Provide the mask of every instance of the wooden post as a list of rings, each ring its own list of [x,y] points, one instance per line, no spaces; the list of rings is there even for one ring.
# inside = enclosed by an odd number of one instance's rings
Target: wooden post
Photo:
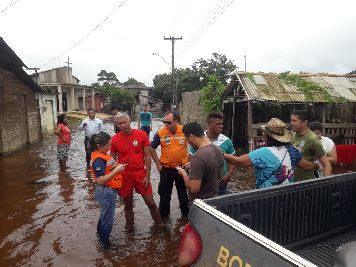
[[[71,87],[71,110],[74,111],[75,111],[76,107],[75,106],[75,91],[74,87]]]
[[[253,116],[252,111],[252,102],[250,101],[247,102],[248,106],[247,123],[247,129],[248,137],[249,147],[251,151],[251,148],[252,142],[251,138],[252,128],[251,130],[252,122],[252,117],[253,119],[252,114]]]
[[[60,114],[63,113],[63,107],[62,96],[62,92],[61,85],[58,85],[58,106],[59,104],[58,110]]]
[[[322,106],[322,120],[321,122],[323,126],[325,125],[325,121],[326,109],[325,103],[323,103]],[[326,134],[325,133],[325,127],[323,127],[322,135]]]

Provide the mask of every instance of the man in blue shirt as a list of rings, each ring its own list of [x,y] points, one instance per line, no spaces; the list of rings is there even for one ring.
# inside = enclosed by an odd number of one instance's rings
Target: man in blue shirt
[[[233,155],[235,152],[232,141],[229,138],[222,134],[224,117],[222,113],[218,112],[213,112],[208,115],[207,119],[208,129],[205,133],[206,137],[210,140],[210,142],[218,146],[224,154],[229,154]],[[223,195],[227,193],[227,185],[231,177],[235,167],[232,163],[228,163],[225,159],[223,169],[223,176],[219,183],[219,195]],[[190,155],[194,155],[196,151],[192,146],[189,152]]]
[[[146,106],[148,105],[144,106],[144,111],[142,112],[140,112],[139,116],[138,125],[138,129],[140,129],[146,132],[148,136],[152,128],[152,120],[153,116],[152,113],[148,112],[148,107]]]

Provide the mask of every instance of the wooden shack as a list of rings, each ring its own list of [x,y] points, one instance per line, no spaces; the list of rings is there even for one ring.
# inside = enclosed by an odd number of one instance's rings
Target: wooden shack
[[[324,124],[324,135],[330,137],[338,144],[356,144],[356,75],[313,74],[305,73],[298,74],[284,73],[279,74],[273,73],[249,73],[236,71],[232,74],[232,78],[223,101],[224,118],[224,126],[225,134],[233,140],[235,146],[245,151],[249,151],[260,146],[262,142],[261,137],[260,125],[264,124],[273,117],[281,118],[285,123],[289,123],[291,111],[298,109],[307,109],[310,113],[311,121],[318,121]]]

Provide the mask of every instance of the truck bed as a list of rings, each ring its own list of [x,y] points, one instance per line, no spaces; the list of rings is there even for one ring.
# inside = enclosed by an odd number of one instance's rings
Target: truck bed
[[[337,248],[341,245],[352,241],[356,240],[356,228],[354,230],[341,234],[333,238],[328,239],[321,242],[315,243],[306,247],[302,248],[298,250],[291,250],[302,257],[319,266],[332,266],[334,262]]]

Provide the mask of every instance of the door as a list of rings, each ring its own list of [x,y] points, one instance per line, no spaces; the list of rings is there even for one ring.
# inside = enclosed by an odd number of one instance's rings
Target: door
[[[68,111],[67,94],[66,92],[62,92],[62,97],[63,111],[66,112]]]
[[[54,128],[54,122],[53,105],[53,101],[49,100],[45,100],[45,112],[43,113],[44,119],[45,126],[44,124],[44,126],[47,132],[52,132]]]
[[[19,114],[20,120],[19,120],[21,128],[21,132],[22,144],[28,144],[29,142],[29,134],[28,121],[26,105],[26,99],[24,95],[20,95],[18,96],[19,108]]]
[[[83,97],[78,97],[78,106],[79,110],[83,110]]]

